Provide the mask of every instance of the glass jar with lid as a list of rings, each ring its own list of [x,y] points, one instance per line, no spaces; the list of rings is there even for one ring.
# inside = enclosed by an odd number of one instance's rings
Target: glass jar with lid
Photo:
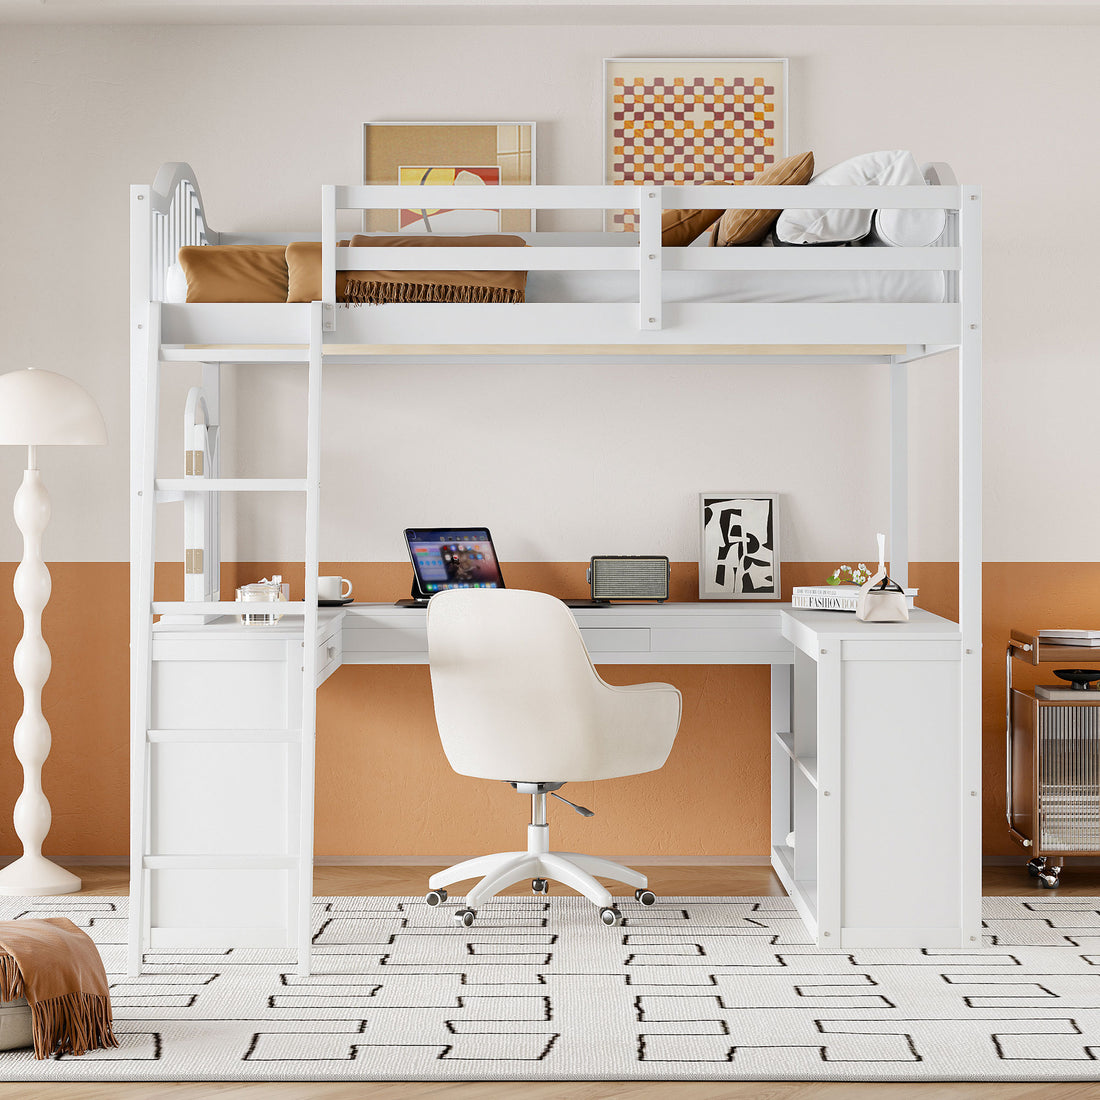
[[[240,603],[271,603],[286,602],[289,597],[289,585],[283,583],[280,575],[273,575],[270,580],[266,579],[236,588],[236,600]],[[278,622],[282,617],[282,611],[266,610],[262,612],[242,612],[238,614],[239,621],[245,625],[270,625]]]

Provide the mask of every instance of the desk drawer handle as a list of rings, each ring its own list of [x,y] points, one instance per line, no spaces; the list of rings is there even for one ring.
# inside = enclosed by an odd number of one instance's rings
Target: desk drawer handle
[[[332,660],[336,658],[337,652],[337,647],[334,645],[328,645],[326,648],[327,660]]]

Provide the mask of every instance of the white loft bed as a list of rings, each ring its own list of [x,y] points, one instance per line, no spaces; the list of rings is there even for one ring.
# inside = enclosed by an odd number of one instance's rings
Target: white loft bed
[[[610,233],[579,245],[575,235],[535,234],[532,248],[337,248],[337,211],[442,205],[441,187],[322,187],[320,231],[256,236],[210,230],[197,183],[187,164],[167,164],[152,183],[131,188],[132,562],[132,922],[148,929],[147,819],[153,619],[158,614],[193,623],[235,611],[218,593],[217,498],[223,492],[294,490],[306,493],[306,593],[285,611],[303,619],[304,638],[317,637],[317,546],[321,451],[319,417],[322,369],[326,361],[364,364],[398,361],[610,362],[622,360],[880,364],[891,373],[891,574],[904,586],[908,580],[907,376],[910,362],[957,348],[959,377],[959,601],[962,642],[962,772],[973,784],[980,775],[981,515],[981,199],[978,187],[956,185],[946,165],[927,165],[925,187],[503,187],[494,189],[494,202],[504,209],[577,210],[638,209],[637,244]],[[751,209],[818,207],[946,209],[949,229],[935,246],[920,248],[661,248],[661,211],[725,206]],[[310,372],[306,472],[301,480],[218,478],[219,382],[222,363],[307,363]],[[637,274],[634,302],[529,301],[521,304],[399,304],[348,306],[336,302],[336,271],[450,269]],[[165,301],[166,274],[182,245],[275,244],[322,240],[322,301],[311,303],[181,303]],[[817,272],[943,272],[943,301],[770,302],[676,301],[670,287],[676,273],[715,271],[779,274]],[[173,362],[203,363],[203,384],[192,393],[185,413],[189,442],[186,477],[162,479],[155,475],[160,368]],[[153,602],[154,502],[183,500],[186,517],[185,602]],[[304,644],[301,738],[312,745],[319,660],[315,646]],[[311,760],[301,768],[300,874],[312,853],[313,773]],[[456,187],[445,200],[451,208],[480,207],[484,191]],[[967,836],[978,837],[979,798],[962,802]],[[308,897],[298,912],[298,943],[308,943]],[[131,933],[131,969],[136,957],[147,937]],[[977,851],[967,852],[965,874],[976,874]]]

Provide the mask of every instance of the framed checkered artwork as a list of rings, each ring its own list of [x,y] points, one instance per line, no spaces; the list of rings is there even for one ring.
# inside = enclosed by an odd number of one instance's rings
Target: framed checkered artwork
[[[605,59],[605,181],[610,184],[744,182],[787,154],[787,59]],[[636,230],[634,210],[609,212],[607,229]]]

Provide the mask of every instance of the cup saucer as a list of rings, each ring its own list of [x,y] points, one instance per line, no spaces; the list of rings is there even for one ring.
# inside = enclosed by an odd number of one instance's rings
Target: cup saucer
[[[338,599],[327,600],[318,598],[318,607],[337,607],[346,605],[354,602],[354,596],[349,596]]]

